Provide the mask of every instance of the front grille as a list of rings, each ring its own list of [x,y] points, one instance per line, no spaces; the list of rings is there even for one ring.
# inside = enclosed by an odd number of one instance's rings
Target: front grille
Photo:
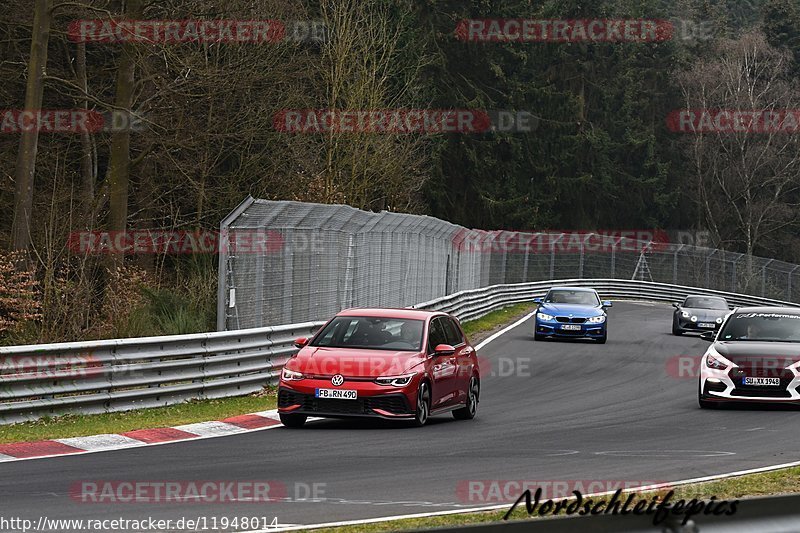
[[[317,398],[308,395],[303,405],[303,410],[331,414],[344,414],[357,415],[366,413],[363,400],[324,399]]]
[[[790,392],[784,389],[780,389],[777,387],[766,389],[768,388],[756,387],[749,387],[745,388],[735,388],[731,393],[732,396],[743,397],[754,397],[777,398],[790,398],[791,396]]]
[[[278,407],[283,408],[295,405],[301,405],[300,411],[311,413],[315,412],[336,415],[374,415],[373,409],[379,409],[396,414],[403,414],[410,413],[405,397],[401,395],[389,395],[360,398],[356,400],[317,398],[313,395],[302,394],[281,388],[278,397]]]
[[[305,395],[293,392],[293,391],[285,389],[280,389],[278,397],[278,407],[283,408],[288,407],[292,405],[302,404]]]
[[[735,388],[731,393],[733,396],[748,397],[788,398],[792,395],[787,389],[794,377],[793,373],[789,370],[784,368],[776,368],[777,365],[768,366],[761,361],[738,360],[739,367],[730,370],[729,375],[734,382]],[[764,386],[744,385],[743,380],[745,376],[752,377],[776,377],[780,379],[780,386]]]
[[[388,396],[366,397],[364,400],[366,407],[370,409],[379,409],[397,414],[410,413],[405,397],[401,395],[386,395]]]
[[[563,323],[567,323],[582,324],[586,322],[586,318],[570,317],[559,316],[555,318],[559,322]]]

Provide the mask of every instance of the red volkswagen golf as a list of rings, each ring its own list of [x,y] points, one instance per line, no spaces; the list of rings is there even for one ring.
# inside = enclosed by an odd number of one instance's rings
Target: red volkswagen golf
[[[309,416],[337,418],[342,417],[374,417],[412,420],[416,426],[423,426],[431,415],[449,412],[457,419],[474,419],[479,398],[480,378],[477,356],[456,319],[444,313],[405,309],[350,309],[340,313],[321,328],[311,339],[302,338],[295,341],[300,351],[288,360],[283,369],[278,392],[278,409],[282,423],[289,427],[301,427]]]

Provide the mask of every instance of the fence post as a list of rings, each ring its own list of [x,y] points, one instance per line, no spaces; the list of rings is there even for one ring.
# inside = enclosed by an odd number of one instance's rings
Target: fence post
[[[795,270],[797,270],[800,266],[800,265],[798,265],[793,268],[788,274],[787,285],[787,289],[786,300],[788,301],[792,301],[792,296],[791,292],[792,288],[792,276]]]
[[[611,244],[611,262],[610,260],[611,273],[610,278],[613,279],[615,278],[616,254],[616,250],[617,246],[621,239],[621,237]]]
[[[523,268],[523,275],[521,281],[526,283],[528,280],[529,256],[530,252],[530,241],[526,241],[525,248],[525,252]]]
[[[354,267],[354,235],[351,233],[348,238],[348,245],[347,260],[345,272],[344,294],[343,303],[344,303],[343,308],[348,308],[352,307],[353,303]]]
[[[711,253],[706,256],[706,267],[705,278],[706,276],[705,284],[707,288],[710,287],[710,260],[712,256],[716,253],[716,249],[714,249]]]
[[[550,267],[550,277],[549,275],[550,280],[554,279],[554,273],[555,251],[555,245],[559,242],[564,235],[562,232],[555,240],[550,243],[551,250]]]
[[[766,268],[770,263],[774,261],[773,259],[769,259],[762,267],[762,281],[761,296],[765,298],[766,290]]]
[[[685,245],[681,243],[674,252],[673,255],[673,284],[678,284],[678,255]]]

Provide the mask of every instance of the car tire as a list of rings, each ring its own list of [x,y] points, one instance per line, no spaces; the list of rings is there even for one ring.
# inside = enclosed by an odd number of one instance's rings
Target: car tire
[[[605,344],[607,340],[607,334],[606,332],[603,336],[596,340],[600,344]]]
[[[418,387],[417,402],[414,419],[414,425],[417,427],[421,427],[426,424],[430,416],[430,403],[431,405],[430,389],[426,381],[422,381]]]
[[[681,336],[683,332],[677,324],[676,320],[674,319],[673,318],[672,333],[673,335],[677,336]]]
[[[546,336],[535,333],[534,334],[534,340],[537,341],[541,341],[545,340]]]
[[[307,415],[297,414],[278,414],[282,424],[286,427],[291,428],[298,428],[302,427],[305,423],[307,419]]]
[[[469,383],[469,387],[467,393],[467,402],[464,407],[453,411],[453,417],[458,420],[470,420],[474,418],[476,414],[477,406],[479,399],[479,382],[476,377],[472,377]]]

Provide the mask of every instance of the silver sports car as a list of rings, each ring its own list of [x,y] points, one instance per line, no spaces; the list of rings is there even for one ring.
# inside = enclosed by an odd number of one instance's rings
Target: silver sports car
[[[688,295],[682,303],[674,303],[675,310],[673,315],[672,330],[673,335],[680,335],[685,332],[692,331],[698,332],[707,331],[714,331],[720,328],[725,317],[730,311],[726,300],[722,297],[698,295]]]

